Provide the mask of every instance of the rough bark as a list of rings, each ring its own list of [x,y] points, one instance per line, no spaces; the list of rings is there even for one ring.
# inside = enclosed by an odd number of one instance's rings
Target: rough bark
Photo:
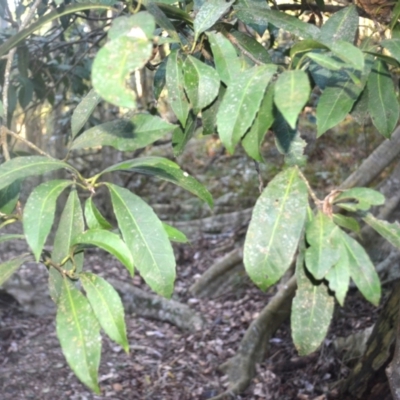
[[[354,399],[366,399],[369,397],[368,393],[373,393],[374,379],[387,365],[393,352],[395,340],[399,309],[400,295],[400,281],[394,287],[390,296],[386,302],[375,325],[367,344],[367,348],[363,356],[357,363],[346,380],[341,385],[341,392],[344,399],[350,395]]]

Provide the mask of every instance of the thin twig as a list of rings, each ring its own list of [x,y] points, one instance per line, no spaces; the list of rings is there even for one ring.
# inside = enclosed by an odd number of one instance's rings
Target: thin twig
[[[304,175],[298,167],[298,171],[300,176],[305,183],[308,189],[310,195],[314,202],[317,207],[321,207],[321,206],[323,203],[323,201],[317,198],[317,197],[315,193],[312,189],[308,181]]]
[[[4,126],[3,127],[2,125],[1,130],[2,135],[9,135],[18,140],[22,142],[32,149],[39,153],[40,154],[47,157],[51,159],[55,159],[52,156],[45,152],[28,140],[22,136],[10,130]]]
[[[224,34],[232,44],[239,48],[240,51],[252,61],[257,65],[262,65],[265,63],[263,63],[259,60],[256,58],[242,46],[234,36],[228,32],[224,32]]]

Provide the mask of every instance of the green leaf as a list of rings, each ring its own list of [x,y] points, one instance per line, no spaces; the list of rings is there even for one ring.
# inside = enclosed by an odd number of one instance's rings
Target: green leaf
[[[65,262],[65,260],[71,255],[70,250],[73,241],[75,237],[84,231],[84,223],[82,211],[79,199],[75,188],[70,193],[63,211],[61,215],[59,224],[55,236],[53,250],[51,256],[52,261],[57,264],[61,264],[63,262],[62,268],[69,271],[74,270],[76,274],[81,272],[83,264],[83,252],[74,255],[74,260],[69,259]],[[57,304],[62,288],[63,278],[57,270],[53,268],[50,268],[49,273],[49,290],[52,298]]]
[[[200,34],[208,29],[214,25],[218,20],[231,6],[235,0],[211,0],[203,3],[195,17],[194,22],[194,27],[195,37],[194,39],[196,42]]]
[[[371,214],[366,214],[368,215],[362,219],[369,225],[377,232],[395,247],[400,248],[400,226],[398,222],[390,223],[386,221],[380,220],[376,218]]]
[[[215,67],[218,73],[221,80],[229,87],[230,82],[233,82],[240,73],[241,69],[240,59],[238,57],[235,49],[231,42],[220,33],[208,32],[207,36],[211,46],[211,48],[214,58]]]
[[[36,261],[39,261],[45,242],[53,224],[56,208],[56,203],[59,196],[64,189],[73,184],[73,182],[69,180],[54,180],[43,183],[35,188],[30,195],[24,208],[23,217],[23,226],[26,239],[34,254]]]
[[[175,157],[179,156],[183,152],[185,147],[188,142],[193,136],[195,132],[197,127],[197,122],[196,124],[197,119],[196,115],[192,112],[190,112],[186,121],[185,126],[183,130],[178,126],[174,131],[172,137],[172,141],[173,153]]]
[[[140,11],[133,15],[129,16],[122,16],[114,19],[110,28],[107,33],[110,40],[116,39],[120,36],[129,34],[129,32],[133,31],[138,28],[142,30],[145,34],[148,39],[153,39],[154,33],[156,27],[154,17],[149,13],[144,11]]]
[[[147,284],[157,293],[166,297],[171,297],[173,290],[173,286],[175,278],[175,261],[173,251],[167,235],[161,222],[151,208],[141,199],[128,190],[112,184],[107,184],[110,191],[113,208],[117,219],[119,228],[125,241],[132,253],[134,264]]]
[[[364,248],[356,241],[344,232],[342,232],[342,240],[348,254],[348,261],[350,275],[355,284],[366,299],[376,306],[379,304],[381,293],[381,288],[379,278],[374,266]]]
[[[225,86],[221,84],[219,88],[219,92],[218,96],[211,105],[202,110],[201,116],[203,129],[202,134],[207,135],[216,133],[216,123],[217,113],[219,109],[220,104],[224,95],[225,95],[226,90]]]
[[[311,89],[307,74],[304,71],[298,70],[286,71],[279,76],[275,84],[274,99],[276,105],[291,127],[291,128],[295,129],[297,122],[298,116],[301,111],[307,102],[308,101]]]
[[[368,206],[368,208],[372,206],[378,206],[384,204],[385,200],[385,196],[378,191],[369,188],[359,187],[348,189],[338,194],[334,199],[334,204],[338,203],[341,201],[355,200],[361,203],[366,203]]]
[[[249,25],[258,32],[261,36],[267,27],[269,22],[265,13],[265,11],[270,9],[266,1],[260,0],[238,0],[234,6],[235,15],[243,22]]]
[[[96,229],[94,230],[89,230],[74,237],[71,244],[74,245],[82,243],[86,244],[90,244],[98,247],[103,249],[117,258],[128,270],[133,277],[134,269],[132,256],[128,247],[117,234],[108,231],[103,229]]]
[[[188,55],[183,66],[185,89],[188,97],[193,107],[194,113],[197,114],[202,109],[209,105],[217,97],[219,89],[220,81],[219,76],[216,70],[195,58],[189,55]]]
[[[315,53],[311,52],[307,54],[309,58],[322,67],[333,71],[338,71],[344,68],[346,66],[342,62],[338,61],[330,55],[322,53]]]
[[[339,40],[334,42],[329,46],[332,52],[355,69],[362,71],[364,68],[364,57],[363,53],[359,48],[348,42],[343,40]]]
[[[84,126],[99,103],[101,98],[93,88],[81,101],[77,106],[74,111],[71,118],[71,130],[72,138],[74,138]]]
[[[14,210],[19,198],[21,187],[21,183],[18,179],[10,185],[1,190],[0,191],[0,213],[7,214],[7,215],[11,214]]]
[[[271,64],[272,60],[270,55],[265,47],[259,43],[256,39],[243,33],[238,31],[232,30],[229,34],[232,41],[239,49],[240,53],[243,49],[249,53],[257,60],[265,64]],[[254,61],[249,58],[244,54],[250,65],[254,66]]]
[[[5,162],[0,165],[0,190],[10,185],[15,181],[20,179],[24,179],[31,176],[40,175],[62,168],[74,169],[66,163],[43,156],[27,156],[25,157],[17,157]]]
[[[105,44],[98,52],[94,60],[92,70],[92,83],[94,88],[100,96],[109,102],[119,107],[136,108],[136,96],[133,90],[129,88],[126,81],[130,73],[139,68],[143,67],[151,56],[152,52],[152,42],[147,39],[143,30],[139,28],[136,28],[127,34],[119,36]]]
[[[323,279],[332,266],[338,262],[340,254],[339,254],[338,249],[340,244],[339,229],[332,221],[330,218],[321,211],[320,210],[317,214],[307,226],[306,233],[306,238],[310,247],[307,248],[305,255],[305,260],[308,271],[313,275],[315,279],[319,280]]]
[[[380,44],[391,53],[394,58],[400,63],[400,39],[385,39],[387,40],[382,40]]]
[[[301,37],[305,39],[317,39],[320,34],[320,30],[315,25],[304,22],[293,16],[280,11],[270,10],[263,11],[269,23],[279,28],[287,31],[296,36]]]
[[[25,238],[25,236],[21,234],[0,234],[0,243],[11,240],[20,239],[24,240]]]
[[[169,123],[157,116],[141,113],[135,115],[130,119],[118,119],[101,124],[91,128],[85,131],[74,140],[70,149],[77,149],[90,147],[107,146],[111,146],[121,151],[133,151],[137,149],[145,147],[159,139],[175,129],[177,126]]]
[[[340,305],[344,307],[344,301],[349,287],[350,281],[350,272],[348,256],[343,246],[340,246],[340,256],[339,260],[336,265],[329,270],[325,277],[328,280],[330,289],[335,292],[335,296]]]
[[[278,110],[276,110],[275,120],[272,127],[275,137],[275,143],[277,148],[279,152],[285,155],[285,163],[288,165],[304,165],[306,161],[306,158],[304,154],[304,149],[306,145],[305,140],[301,138],[299,131],[290,127],[286,120]]]
[[[185,234],[176,228],[168,224],[163,222],[162,224],[168,236],[169,240],[179,243],[188,243],[188,240]]]
[[[266,87],[276,71],[276,65],[264,65],[262,66],[256,66],[245,71],[229,86],[222,100],[217,116],[217,123],[219,135],[223,143],[229,152],[233,152],[235,146],[251,125],[259,109]]]
[[[102,174],[117,171],[126,170],[152,176],[171,182],[185,189],[194,194],[207,203],[211,208],[213,204],[212,196],[203,185],[184,171],[175,163],[165,158],[159,157],[145,157],[124,161],[114,165],[106,169],[99,174]]]
[[[112,225],[104,218],[93,202],[92,196],[85,201],[85,208],[84,213],[87,226],[91,229],[111,229]]]
[[[258,112],[249,130],[242,140],[242,145],[248,155],[257,161],[263,161],[263,158],[260,152],[260,146],[266,134],[274,121],[273,107],[274,85],[269,85],[262,101]]]
[[[168,58],[166,69],[166,87],[167,85],[169,103],[176,116],[183,127],[185,127],[190,107],[184,91],[184,79],[182,71],[183,62],[179,55],[179,51],[176,49],[172,50]]]
[[[308,194],[306,185],[300,177],[296,167],[292,167],[280,173],[270,182],[257,201],[253,211],[244,246],[244,262],[246,270],[252,280],[261,290],[265,290],[270,286],[278,281],[289,267],[296,251],[301,235],[305,221],[308,202]]]
[[[293,45],[290,50],[290,57],[293,59],[296,55],[304,53],[307,53],[313,50],[320,49],[329,50],[329,47],[317,41],[310,39],[306,39],[298,42]]]
[[[376,60],[373,68],[369,76],[368,83],[369,103],[368,101],[369,111],[373,124],[384,137],[389,138],[397,124],[399,119],[399,105],[395,91],[392,78],[385,64],[381,60]]]
[[[161,93],[165,86],[166,82],[166,69],[168,58],[164,58],[160,65],[158,67],[154,75],[153,88],[153,92],[155,100],[158,100],[161,94]]]
[[[92,390],[99,395],[100,391],[97,381],[101,352],[101,344],[100,327],[97,319],[88,301],[78,289],[70,282],[68,278],[63,278],[60,299],[57,311],[56,322],[57,335],[59,339],[63,353],[70,367],[81,381]]]
[[[129,353],[129,345],[126,334],[126,327],[124,317],[124,309],[120,297],[114,288],[106,281],[102,278],[92,273],[84,273],[80,275],[80,280],[95,314],[101,326],[105,332],[113,341],[122,346],[125,352]]]
[[[329,295],[328,289],[324,283],[316,284],[315,282],[311,282],[305,273],[303,263],[296,264],[296,274],[298,287],[292,303],[291,320],[292,337],[296,348],[301,356],[307,355],[318,349],[326,335],[333,315],[334,307],[334,298]]]
[[[356,85],[350,77],[342,75],[342,78],[338,80],[335,85],[326,87],[321,96],[318,103],[316,112],[318,131],[318,138],[329,129],[335,126],[345,118],[351,110],[355,102],[361,93],[364,85]]]
[[[333,15],[329,18],[321,28],[321,33],[318,40],[328,45],[332,44],[332,42],[342,40],[352,43],[354,42],[355,37],[358,27],[359,21],[359,17],[355,6],[351,4],[351,6],[344,8]]]
[[[356,233],[360,233],[360,227],[356,219],[355,219],[351,217],[345,216],[341,214],[333,214],[333,219],[334,223],[342,227],[343,228],[350,230]]]
[[[173,12],[171,17],[172,19],[179,14],[181,19],[186,22],[190,25],[191,21],[190,17],[184,12],[177,7],[170,7],[161,3],[156,4],[150,0],[141,0],[143,4],[147,10],[154,18],[158,26],[159,26],[168,33],[169,37],[175,41],[180,42],[179,36],[173,24],[166,14],[172,8]]]
[[[19,267],[27,260],[28,256],[27,254],[24,254],[0,264],[0,286],[4,284]]]

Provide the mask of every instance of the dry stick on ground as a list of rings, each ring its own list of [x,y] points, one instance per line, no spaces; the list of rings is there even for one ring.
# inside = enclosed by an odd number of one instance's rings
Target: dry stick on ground
[[[386,373],[393,398],[395,400],[400,400],[400,324],[398,323],[399,319],[400,307],[398,307],[399,301],[397,303],[398,310],[397,311],[397,319],[396,338],[396,342],[395,347],[394,356],[390,364],[386,369]]]
[[[258,318],[253,321],[244,336],[240,344],[237,354],[222,365],[221,369],[228,375],[230,384],[227,391],[211,399],[216,400],[230,399],[232,396],[243,392],[250,383],[254,375],[256,363],[261,361],[267,355],[269,344],[269,340],[282,323],[290,316],[291,305],[297,285],[294,275],[285,285],[281,286],[276,295],[272,298],[267,306],[263,309]],[[379,145],[354,173],[349,176],[340,186],[342,189],[357,186],[366,186],[382,172],[396,157],[400,152],[400,127],[393,132],[391,140],[386,140]]]

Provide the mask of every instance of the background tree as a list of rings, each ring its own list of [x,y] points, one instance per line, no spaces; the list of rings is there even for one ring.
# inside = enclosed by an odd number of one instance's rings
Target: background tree
[[[9,23],[2,46],[3,125],[1,131],[4,162],[0,167],[2,226],[22,221],[23,235],[32,252],[0,264],[1,283],[30,257],[48,266],[50,294],[57,305],[57,333],[67,361],[81,381],[98,393],[97,374],[101,352],[100,327],[115,341],[128,350],[121,299],[109,283],[84,269],[84,253],[87,246],[97,246],[113,254],[133,275],[135,267],[153,291],[170,298],[175,278],[175,263],[170,240],[186,241],[185,235],[172,226],[162,223],[149,205],[131,191],[104,178],[121,171],[151,175],[179,185],[212,206],[212,198],[207,189],[174,162],[160,157],[131,157],[96,171],[81,171],[73,162],[72,154],[84,148],[101,146],[139,155],[141,149],[171,133],[174,156],[180,155],[200,124],[204,135],[217,134],[229,154],[240,144],[257,165],[264,161],[260,149],[268,131],[272,130],[278,150],[285,156],[285,165],[261,192],[253,210],[243,249],[244,266],[251,279],[261,290],[266,290],[288,274],[293,274],[248,330],[236,356],[224,366],[231,380],[230,393],[240,393],[248,384],[274,330],[290,313],[293,341],[302,356],[317,350],[325,337],[334,311],[335,298],[342,306],[352,280],[367,300],[378,306],[381,295],[379,276],[364,247],[355,239],[363,237],[360,223],[365,223],[398,248],[400,227],[373,216],[369,208],[385,203],[383,194],[366,187],[392,160],[388,148],[397,144],[399,111],[397,88],[392,77],[400,63],[398,28],[399,6],[363,2],[338,8],[321,0],[313,4],[269,4],[264,1],[218,0],[181,3],[142,1],[138,3],[109,1],[96,4],[67,4],[60,0],[49,6],[37,1],[27,7],[22,4],[13,12],[3,5],[3,16]],[[380,163],[371,170],[371,157],[338,188],[319,199],[304,174],[306,141],[299,135],[298,117],[306,108],[316,119],[317,138],[326,133],[351,114],[360,121],[370,118],[380,135],[395,139],[374,152]],[[56,150],[32,137],[14,132],[29,125],[15,114],[22,111],[24,118],[37,118],[41,111],[51,108],[57,119],[52,129],[67,131]],[[144,97],[140,69],[153,71],[154,100],[164,93],[176,118],[167,121],[158,115],[162,111]],[[112,226],[96,207],[94,197],[102,189],[108,190],[117,226]],[[32,188],[27,199],[19,198],[22,180],[55,171],[64,172]],[[43,249],[54,222],[57,199],[66,190],[68,195],[57,226],[51,253]],[[365,35],[360,30],[359,13],[377,22],[372,33]],[[21,140],[34,155],[14,152],[12,147]],[[14,235],[4,234],[2,240],[16,240]],[[394,397],[398,386],[390,380]],[[272,324],[278,308],[283,310]],[[70,132],[68,113],[72,114]]]

